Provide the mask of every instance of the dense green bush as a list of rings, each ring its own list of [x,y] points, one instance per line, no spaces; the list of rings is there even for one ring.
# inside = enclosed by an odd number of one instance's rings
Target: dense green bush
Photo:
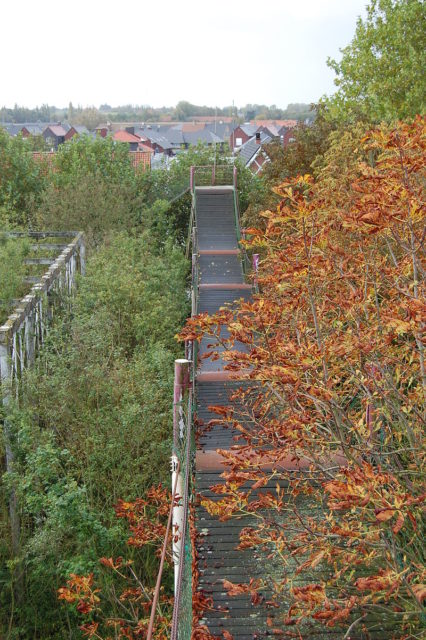
[[[98,138],[94,139],[84,136],[80,138],[74,138],[59,148],[54,165],[54,171],[50,173],[48,184],[43,193],[37,213],[37,220],[39,228],[74,230],[84,230],[89,246],[100,244],[105,234],[112,230],[124,230],[129,231],[137,225],[140,219],[143,196],[140,186],[140,179],[131,164],[127,145],[116,143],[110,139]]]
[[[4,321],[12,310],[12,300],[21,296],[24,292],[24,287],[23,280],[25,273],[25,268],[24,259],[29,249],[29,243],[25,240],[8,238],[0,235],[0,322]]]
[[[2,557],[0,580],[3,584],[0,606],[3,630],[11,623],[14,633],[8,637],[43,638],[79,637],[79,633],[67,630],[68,625],[77,630],[77,623],[65,620],[66,613],[56,598],[56,591],[70,572],[99,571],[98,557],[123,554],[126,535],[114,516],[113,506],[119,498],[132,499],[142,495],[153,482],[169,482],[169,459],[171,448],[171,407],[174,359],[181,352],[173,339],[188,311],[186,286],[187,264],[180,250],[169,240],[164,248],[158,246],[146,233],[136,236],[123,232],[107,236],[103,247],[93,253],[73,304],[73,311],[54,327],[34,369],[26,377],[22,401],[9,418],[14,429],[16,464],[14,474],[4,479],[17,487],[22,523],[22,558],[25,571],[25,599],[13,606],[7,543],[1,548]],[[154,574],[155,559],[148,553],[135,553],[135,565],[139,573],[150,580]]]
[[[2,160],[8,187],[3,189],[3,225],[13,223],[24,228],[35,222],[39,228],[84,230],[89,247],[86,278],[80,278],[72,305],[65,305],[32,369],[24,376],[19,406],[11,406],[7,416],[15,457],[13,471],[3,474],[0,493],[0,636],[11,640],[53,640],[82,638],[72,612],[57,601],[57,590],[72,573],[95,572],[101,583],[112,579],[100,569],[99,558],[129,554],[124,526],[115,516],[113,507],[119,499],[130,500],[145,495],[147,488],[157,482],[169,483],[169,458],[171,450],[173,360],[182,354],[174,339],[189,311],[187,284],[188,266],[182,250],[187,234],[191,203],[188,189],[190,165],[213,163],[215,150],[202,146],[178,157],[168,169],[138,175],[131,166],[127,147],[102,139],[83,138],[62,145],[55,160],[54,169],[41,178],[41,165],[34,165],[22,141],[7,145],[6,159]],[[25,243],[10,241],[0,245],[0,298],[16,297],[24,274]],[[17,494],[21,527],[21,552],[18,558],[12,556],[7,508],[9,491],[13,487]],[[132,550],[134,566],[145,585],[153,584],[158,563],[151,551]],[[239,187],[243,207],[262,182],[241,168]],[[22,199],[11,201],[5,197],[20,174],[34,169],[34,180],[22,181]],[[21,589],[15,581],[22,569],[24,581]],[[111,601],[109,614],[117,614]],[[217,164],[224,162],[218,153]]]
[[[22,226],[27,227],[32,224],[32,212],[39,201],[45,185],[45,181],[42,164],[33,161],[31,144],[25,139],[19,136],[12,139],[0,126],[0,229],[11,228]]]

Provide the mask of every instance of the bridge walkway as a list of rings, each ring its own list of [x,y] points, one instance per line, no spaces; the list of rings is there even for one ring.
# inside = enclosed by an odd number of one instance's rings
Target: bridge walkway
[[[235,597],[229,597],[222,581],[227,580],[236,583],[248,583],[250,578],[260,576],[268,571],[264,559],[252,550],[242,551],[237,549],[241,529],[250,525],[250,521],[233,519],[223,522],[210,515],[198,502],[196,509],[197,549],[199,579],[198,589],[211,599],[212,605],[205,613],[202,622],[214,636],[223,637],[224,630],[230,633],[234,640],[249,640],[266,637],[267,617],[274,619],[276,612],[265,606],[252,605],[250,595],[245,594]],[[251,296],[251,285],[245,283],[239,247],[234,202],[234,187],[195,187],[195,209],[197,236],[196,258],[198,263],[198,291],[196,312],[213,314],[225,305],[230,305],[238,299],[248,300]],[[209,406],[229,404],[232,391],[246,383],[230,379],[221,358],[215,360],[201,358],[207,351],[211,351],[210,338],[203,338],[200,344],[195,388],[196,395],[197,439],[195,489],[199,497],[221,498],[210,491],[210,486],[224,482],[220,475],[225,468],[218,462],[217,449],[228,449],[234,444],[238,433],[220,426],[207,427],[208,422],[217,416],[209,411]],[[242,345],[235,344],[235,348],[242,349]],[[228,332],[223,329],[223,336]]]
[[[228,450],[237,443],[244,444],[240,432],[209,422],[218,416],[209,409],[216,404],[232,406],[235,416],[245,428],[253,429],[241,400],[233,398],[233,391],[244,386],[247,394],[252,390],[258,398],[260,390],[253,388],[253,383],[231,377],[222,358],[212,359],[206,354],[212,351],[211,338],[204,337],[198,347],[194,385],[196,451],[195,456],[195,508],[197,589],[211,600],[200,621],[214,638],[230,640],[260,640],[274,637],[285,638],[294,637],[312,640],[341,640],[343,629],[336,627],[321,627],[306,621],[294,627],[283,627],[283,621],[292,601],[290,592],[292,586],[301,586],[305,583],[297,570],[297,559],[289,557],[285,566],[259,548],[238,549],[241,529],[256,525],[254,516],[233,517],[224,522],[210,514],[201,504],[203,497],[216,501],[224,497],[211,491],[211,486],[223,483],[223,460],[216,450]],[[193,190],[195,223],[193,237],[193,314],[205,312],[212,314],[225,305],[233,306],[238,299],[250,300],[253,288],[245,282],[242,258],[239,248],[239,225],[235,181],[233,186],[196,186]],[[264,578],[265,592],[256,594],[256,603],[249,592],[230,597],[223,581],[248,585],[252,579]],[[390,621],[380,620],[372,633],[366,632],[359,626],[351,636],[351,640],[388,640],[391,636]],[[292,499],[289,492],[288,510],[295,509],[307,518],[322,507],[303,496]],[[252,493],[252,500],[264,492],[274,493],[278,485],[281,490],[286,488],[285,474],[279,474],[272,480]],[[280,601],[271,602],[271,581],[280,581],[287,578],[288,588],[282,591]],[[318,580],[327,580],[331,567],[318,570]],[[187,640],[185,635],[172,636],[172,640]],[[234,348],[240,350],[246,347],[235,342]],[[226,326],[221,334],[227,336]],[[287,515],[283,512],[283,526]],[[248,483],[241,488],[251,488]]]

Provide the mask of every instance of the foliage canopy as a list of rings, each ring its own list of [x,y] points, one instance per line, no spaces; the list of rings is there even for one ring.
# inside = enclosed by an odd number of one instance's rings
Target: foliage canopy
[[[413,117],[417,114],[424,114],[426,103],[424,72],[426,65],[426,9],[423,0],[372,0],[367,8],[366,20],[358,19],[355,35],[351,43],[342,50],[342,58],[340,62],[329,59],[328,64],[336,73],[335,83],[338,88],[336,93],[326,101],[332,114],[346,121],[352,121],[360,118],[369,122],[391,121]]]

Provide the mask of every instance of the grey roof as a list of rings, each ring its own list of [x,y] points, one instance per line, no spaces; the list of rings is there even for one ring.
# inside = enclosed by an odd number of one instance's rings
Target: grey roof
[[[196,145],[199,141],[207,144],[222,143],[225,139],[227,140],[230,134],[230,128],[228,124],[220,123],[210,123],[203,128],[193,131],[184,131],[184,122],[172,125],[167,124],[139,127],[134,128],[135,134],[147,138],[153,142],[155,142],[164,148],[178,150],[183,144],[192,145]]]
[[[81,135],[84,134],[88,134],[89,132],[86,126],[82,125],[71,125],[70,128],[73,127],[77,133]]]
[[[151,142],[160,146],[164,149],[172,149],[172,144],[166,137],[156,130],[144,128],[144,129],[135,129],[135,134],[143,138],[146,138],[151,141]]]
[[[184,144],[185,140],[184,139],[184,135],[182,131],[182,125],[176,125],[171,127],[164,127],[162,133],[173,145],[180,145]]]
[[[171,126],[166,125],[148,126],[141,128],[135,128],[135,134],[147,138],[153,142],[155,142],[166,149],[177,149],[186,143],[187,144],[197,144],[194,141],[194,135],[197,134],[206,135],[203,131],[195,132],[184,132],[182,129],[182,123]],[[211,137],[207,134],[206,141],[211,142]]]
[[[198,131],[183,132],[185,143],[192,145],[196,145],[200,142],[209,144],[220,143],[223,141],[222,139],[211,131],[206,128]]]
[[[50,123],[43,123],[39,122],[35,123],[33,122],[31,123],[7,123],[0,125],[12,136],[16,136],[21,132],[24,127],[28,130],[31,135],[41,135],[43,131]]]
[[[255,134],[258,129],[258,126],[249,123],[247,124],[240,125],[241,130],[247,135],[251,137],[252,136]]]
[[[253,157],[261,146],[268,143],[272,141],[271,137],[261,132],[260,145],[256,142],[256,138],[255,136],[242,145],[239,152],[239,156],[246,166],[249,164]]]
[[[42,135],[43,131],[46,127],[44,125],[36,124],[31,124],[27,123],[29,124],[24,125],[25,127],[31,135]],[[23,128],[22,126],[21,129]]]
[[[1,126],[9,135],[13,137],[17,135],[20,131],[22,127],[22,126],[17,124],[11,123],[3,123],[5,124],[1,124]]]
[[[216,122],[218,123],[210,123],[206,124],[206,128],[207,128],[218,136],[222,139],[222,141],[228,140],[231,134],[235,127],[236,126],[230,123]]]

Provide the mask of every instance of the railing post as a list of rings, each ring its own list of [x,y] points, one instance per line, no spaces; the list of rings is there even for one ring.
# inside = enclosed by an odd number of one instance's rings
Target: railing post
[[[176,488],[176,498],[173,505],[172,524],[172,549],[174,565],[174,593],[177,594],[179,569],[182,551],[182,534],[184,518],[183,491],[183,479],[179,464],[178,458],[174,453],[172,456],[172,482],[171,486]]]
[[[10,341],[8,331],[2,331],[0,335],[1,342],[0,345],[0,387],[2,404],[5,408],[10,404],[12,377]],[[11,543],[14,560],[19,559],[21,548],[20,536],[21,532],[21,526],[15,487],[12,485],[9,496],[9,510],[11,533]],[[14,456],[11,439],[10,426],[4,418],[3,427],[3,434],[5,450],[6,468],[8,473],[13,473]],[[23,579],[22,568],[20,560],[15,568],[16,573],[15,578],[15,596],[18,602],[22,601],[23,595]]]
[[[179,443],[184,443],[187,435],[186,430],[184,407],[184,399],[190,385],[190,361],[185,359],[175,359],[173,413],[173,423],[174,451],[172,457],[172,488],[176,487],[176,498],[173,505],[172,524],[173,555],[174,567],[174,577],[175,593],[176,595],[178,584],[179,569],[182,553],[182,536],[184,517],[184,507],[183,500],[184,496],[183,483],[183,479],[178,457]]]
[[[216,169],[215,164],[213,164],[212,169],[212,186],[216,185],[215,184],[215,179]]]
[[[86,249],[84,237],[82,236],[80,240],[80,272],[82,276],[85,276],[86,270]]]
[[[257,291],[258,285],[258,274],[259,258],[259,254],[253,254],[252,258],[252,262],[254,275],[254,283]]]
[[[189,374],[190,361],[185,359],[175,359],[174,382],[173,418],[173,434],[175,451],[180,439],[184,436],[184,426],[182,402],[185,391],[189,388],[190,380],[190,372]]]
[[[234,189],[237,189],[237,168],[234,164],[233,169],[233,183]]]
[[[191,166],[190,169],[190,190],[192,194],[194,190],[194,184],[195,170],[195,166]]]

